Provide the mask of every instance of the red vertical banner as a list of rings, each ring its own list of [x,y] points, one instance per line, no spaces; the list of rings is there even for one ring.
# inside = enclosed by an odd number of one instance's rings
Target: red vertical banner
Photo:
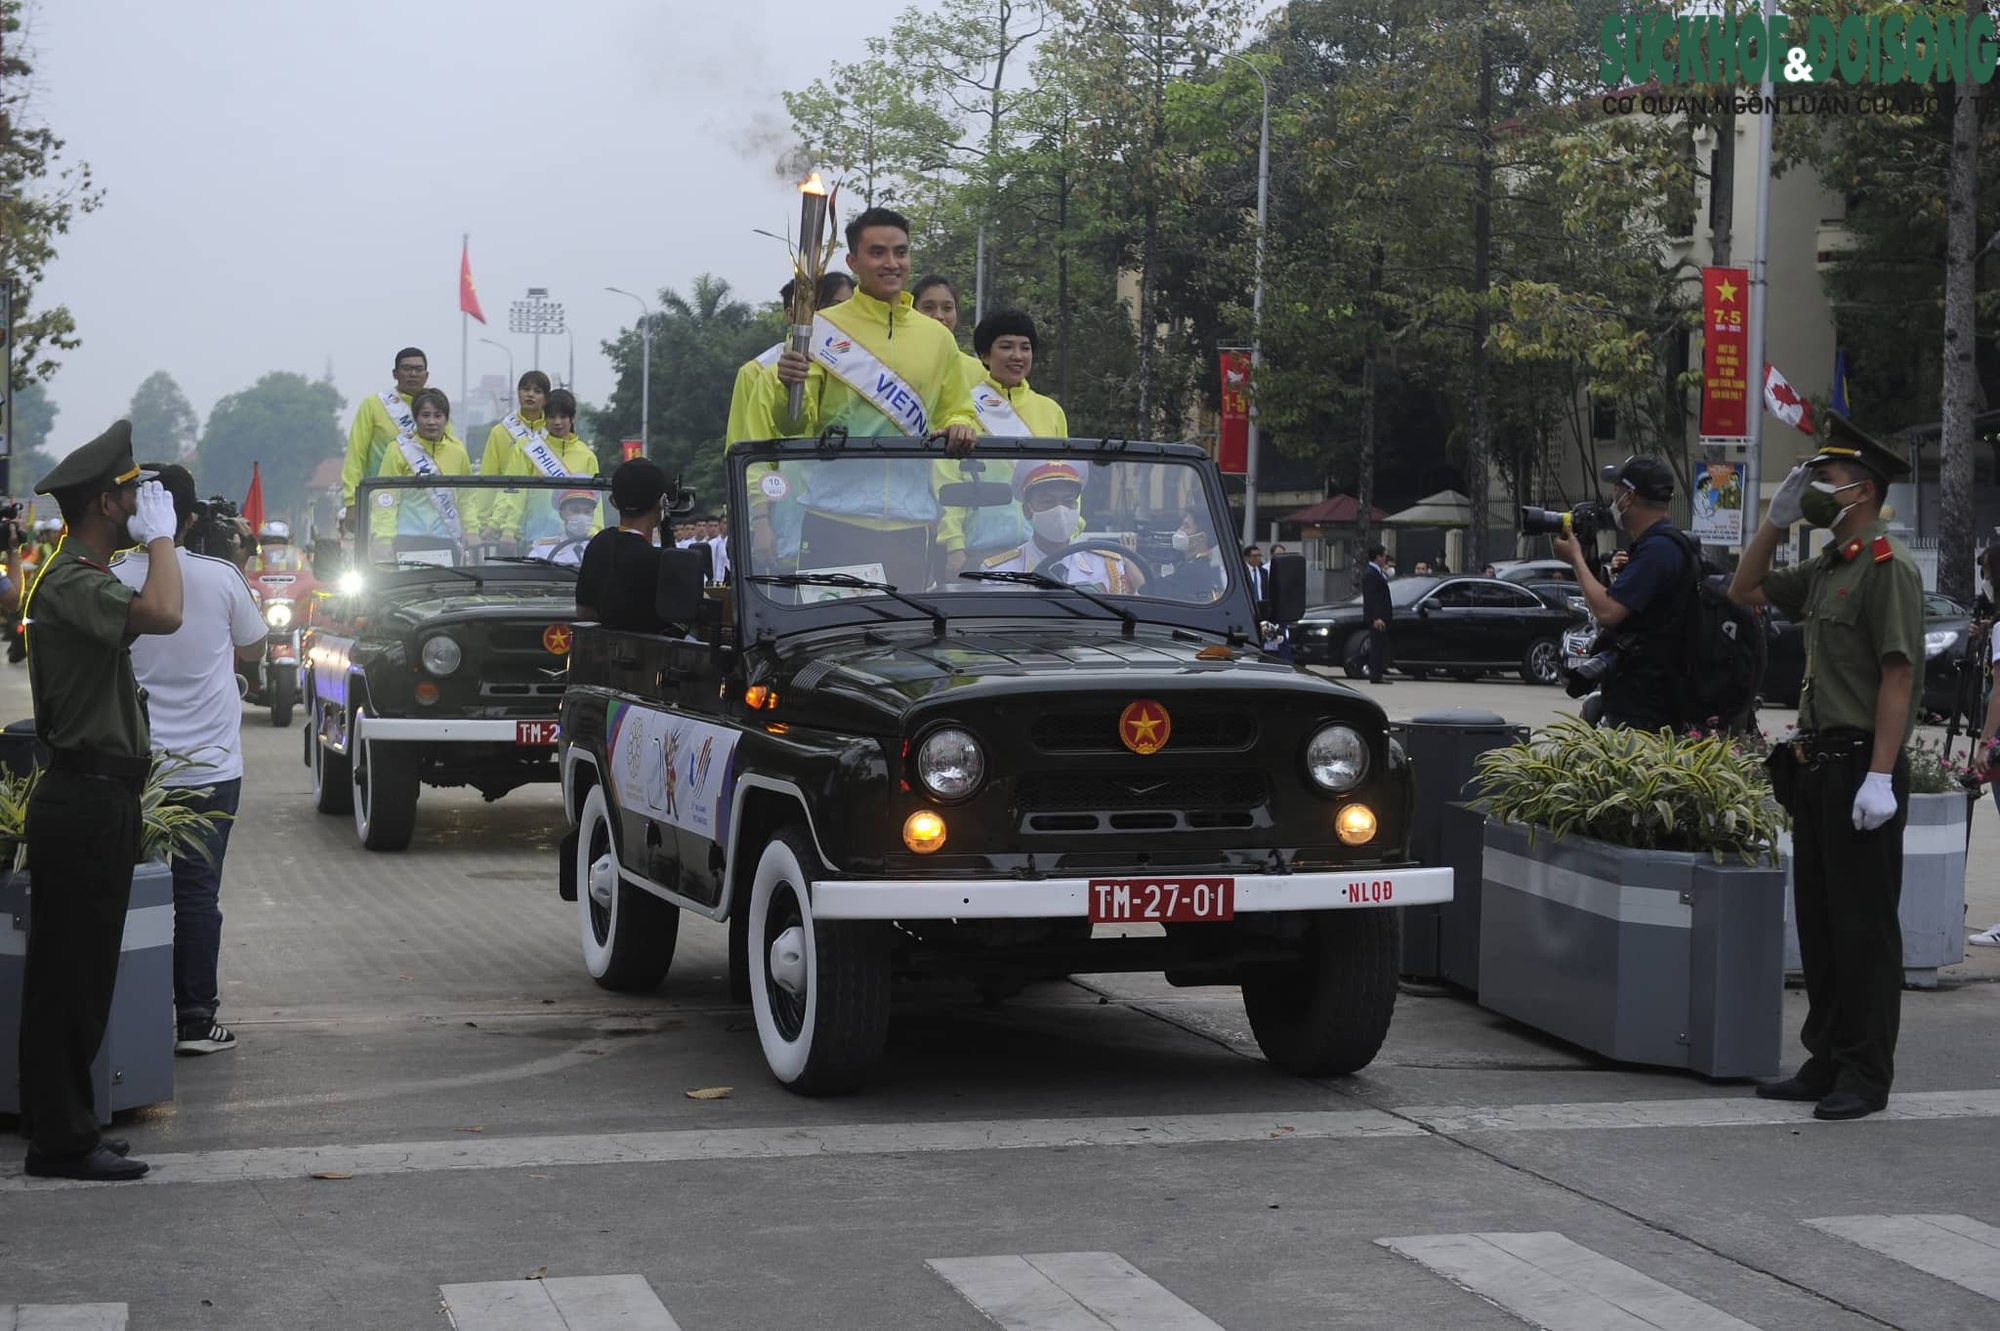
[[[621,443],[622,460],[629,461],[642,456],[644,449],[643,441],[636,439],[623,439]]]
[[[1702,271],[1703,303],[1703,374],[1699,432],[1704,439],[1742,440],[1747,437],[1749,390],[1747,367],[1747,316],[1748,294],[1747,270],[1739,268],[1704,267]]]
[[[1220,356],[1221,378],[1221,408],[1217,455],[1218,469],[1227,474],[1243,474],[1247,473],[1249,404],[1247,394],[1250,372],[1249,357],[1243,352],[1222,352]]]

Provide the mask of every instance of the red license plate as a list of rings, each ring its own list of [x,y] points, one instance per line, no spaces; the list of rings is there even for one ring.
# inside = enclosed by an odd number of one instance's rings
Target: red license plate
[[[559,733],[559,722],[552,720],[526,721],[517,721],[516,742],[520,746],[539,745],[552,745],[557,742]]]
[[[1088,881],[1088,917],[1091,923],[1195,922],[1233,919],[1234,909],[1234,878],[1213,878],[1133,879],[1093,879]]]

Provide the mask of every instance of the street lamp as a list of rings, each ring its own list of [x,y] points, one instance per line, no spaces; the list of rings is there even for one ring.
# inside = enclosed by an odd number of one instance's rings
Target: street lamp
[[[478,339],[481,343],[499,348],[507,358],[508,366],[508,382],[511,386],[517,383],[514,374],[514,364],[510,348],[492,339],[482,337]],[[464,409],[469,411],[469,404],[465,404]]]
[[[1261,363],[1261,310],[1263,295],[1263,268],[1267,229],[1269,182],[1269,114],[1270,92],[1267,76],[1248,58],[1231,53],[1223,53],[1222,58],[1243,64],[1257,77],[1262,90],[1257,205],[1257,228],[1255,248],[1251,361],[1253,387],[1247,429],[1247,450],[1245,480],[1245,507],[1242,545],[1256,544],[1257,485],[1259,438],[1258,413],[1254,391],[1256,371]]]
[[[652,313],[649,305],[642,297],[623,289],[607,286],[606,291],[633,299],[640,305],[642,312],[641,330],[642,336],[641,393],[641,437],[643,450],[649,450],[650,443],[649,426],[650,329]]]
[[[565,327],[565,331],[568,340],[569,358],[568,373],[563,386],[574,394],[574,328]]]

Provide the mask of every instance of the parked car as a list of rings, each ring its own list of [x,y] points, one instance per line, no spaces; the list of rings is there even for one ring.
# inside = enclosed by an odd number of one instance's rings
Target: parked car
[[[1971,611],[1950,598],[1936,593],[1925,593],[1924,614],[1926,663],[1923,702],[1924,711],[1949,719],[1959,704],[1960,666],[1969,646]],[[1803,630],[1773,608],[1769,615],[1768,662],[1761,696],[1767,705],[1797,707],[1804,670]],[[1978,717],[1967,718],[1976,725]]]
[[[1513,671],[1532,684],[1555,685],[1561,681],[1561,645],[1564,633],[1588,619],[1585,612],[1567,603],[1557,604],[1524,586],[1497,579],[1455,576],[1442,578],[1404,578],[1389,584],[1395,614],[1389,625],[1390,661],[1400,672],[1420,679],[1437,670],[1468,680],[1486,672]],[[1293,628],[1292,643],[1300,663],[1343,668],[1351,679],[1361,676],[1360,651],[1366,634],[1359,597],[1310,610]]]
[[[518,502],[521,523],[540,522],[558,497],[584,490],[606,493],[609,483],[579,478],[402,477],[364,480],[357,496],[356,554],[331,595],[320,595],[300,649],[309,667],[305,682],[304,754],[319,812],[353,815],[359,840],[369,850],[403,850],[411,840],[421,786],[472,786],[491,801],[522,785],[557,780],[557,728],[575,612],[576,546],[538,542],[529,555],[487,560],[473,544],[481,513],[503,496]]]
[[[1354,1072],[1376,1056],[1395,1004],[1400,950],[1396,906],[1450,899],[1451,870],[1418,868],[1407,856],[1413,788],[1409,765],[1372,698],[1259,653],[1257,610],[1238,560],[1218,560],[1215,580],[1164,576],[1180,530],[1215,550],[1231,545],[1221,474],[1200,447],[1118,440],[990,439],[935,491],[932,470],[951,465],[936,442],[859,437],[738,444],[723,459],[737,582],[705,591],[681,552],[662,551],[657,606],[684,633],[655,636],[580,626],[562,709],[561,768],[568,821],[558,891],[575,906],[585,969],[612,991],[649,992],[671,967],[682,912],[729,922],[729,971],[776,1081],[801,1094],[847,1091],[863,1083],[884,1051],[893,976],[953,977],[1003,995],[1033,979],[1094,971],[1162,972],[1176,985],[1240,985],[1251,1032],[1273,1065],[1302,1076]],[[833,533],[819,560],[783,510],[804,495],[888,494],[893,483],[912,504],[1021,513],[1013,483],[1080,508],[1085,531],[1059,550],[1020,545],[925,586],[935,553],[862,525]],[[1267,594],[1278,619],[1303,611],[1303,559],[1274,559]],[[1154,936],[1093,937],[1095,923],[1162,922]],[[775,542],[750,541],[753,506],[780,534]],[[1185,509],[1158,515],[1162,494]]]
[[[1495,565],[1495,574],[1500,580],[1518,583],[1562,582],[1574,586],[1577,581],[1574,569],[1565,559],[1533,559],[1501,562]]]

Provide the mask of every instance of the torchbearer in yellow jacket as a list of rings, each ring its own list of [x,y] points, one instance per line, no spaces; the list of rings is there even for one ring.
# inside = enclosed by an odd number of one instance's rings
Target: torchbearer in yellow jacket
[[[768,415],[758,409],[758,386],[764,371],[774,365],[786,346],[782,339],[739,367],[733,387],[725,433],[725,448],[742,441],[774,437]],[[816,308],[823,309],[847,300],[855,289],[854,279],[844,273],[826,273],[819,284]],[[780,291],[780,305],[789,310],[795,285],[788,281]]]
[[[573,394],[564,388],[535,394],[537,413],[536,427],[517,440],[513,416],[493,427],[479,474],[557,477],[589,477],[599,469],[593,448],[573,433],[577,405]],[[482,498],[481,539],[488,544],[530,543],[555,534],[561,524],[545,490],[487,492]],[[529,398],[524,376],[523,407]]]
[[[394,358],[395,389],[364,397],[359,404],[349,431],[347,449],[342,470],[343,505],[351,510],[359,481],[380,474],[383,460],[400,433],[414,433],[415,427],[411,414],[414,395],[425,388],[428,374],[427,356],[416,347],[405,347]]]
[[[370,513],[371,559],[384,563],[394,558],[393,545],[398,537],[448,538],[462,546],[467,541],[467,527],[457,497],[469,492],[444,485],[433,491],[385,490],[375,492]],[[473,473],[468,453],[450,429],[448,400],[442,391],[428,387],[415,395],[412,405],[414,433],[400,435],[385,453],[379,476],[467,476]]]
[[[835,425],[858,437],[901,435],[918,441],[942,433],[948,454],[963,455],[976,445],[977,421],[956,343],[942,325],[916,316],[905,286],[909,270],[908,222],[892,210],[872,207],[847,225],[848,264],[860,287],[851,299],[815,315],[810,356],[787,349],[763,378],[759,399],[769,411],[778,437],[812,437]],[[805,570],[880,563],[891,584],[921,588],[927,584],[932,529],[940,517],[929,460],[911,458],[858,464],[851,459],[812,471],[805,485],[799,566]],[[766,568],[775,557],[768,524],[753,520],[753,549]],[[788,396],[794,383],[804,387],[800,415],[791,417]]]
[[[1026,381],[1033,364],[1037,332],[1032,318],[1024,312],[1009,310],[987,316],[976,327],[973,340],[983,370],[971,391],[983,436],[1068,438],[1069,429],[1064,410],[1055,400],[1034,391]],[[1032,534],[1025,513],[1013,507],[970,509],[946,507],[939,524],[938,543],[944,554],[947,577],[966,567],[977,567],[985,556],[1021,546]],[[1017,463],[1003,458],[986,458],[980,480],[1011,482]],[[959,462],[942,460],[934,464],[938,486],[966,479]]]

